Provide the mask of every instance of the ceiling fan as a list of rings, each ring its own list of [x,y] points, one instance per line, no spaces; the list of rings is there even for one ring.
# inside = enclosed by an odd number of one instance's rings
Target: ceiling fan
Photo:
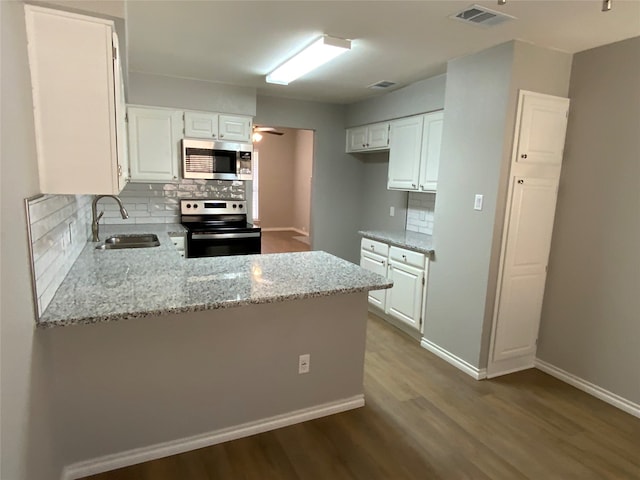
[[[255,143],[259,142],[263,139],[263,134],[268,134],[280,136],[284,135],[284,132],[281,132],[276,129],[277,128],[255,125],[254,124],[252,136],[252,141]]]
[[[254,125],[253,130],[254,133],[266,133],[280,136],[284,135],[284,132],[281,132],[276,129],[277,128],[264,126]]]

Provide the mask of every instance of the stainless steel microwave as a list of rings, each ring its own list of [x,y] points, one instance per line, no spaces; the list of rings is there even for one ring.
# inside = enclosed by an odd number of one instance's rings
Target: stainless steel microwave
[[[244,180],[252,180],[252,162],[253,146],[250,144],[190,138],[183,138],[182,143],[183,178],[188,179]]]

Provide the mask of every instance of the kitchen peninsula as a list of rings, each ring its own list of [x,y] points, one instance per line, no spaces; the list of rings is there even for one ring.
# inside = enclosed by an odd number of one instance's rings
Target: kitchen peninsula
[[[69,426],[71,434],[66,440],[75,456],[66,460],[65,478],[76,478],[265,431],[354,408],[364,405],[363,380],[368,290],[389,288],[392,282],[327,253],[316,252],[184,259],[171,243],[168,227],[115,226],[103,228],[103,239],[111,233],[156,233],[161,246],[141,249],[95,250],[96,243],[88,242],[38,323],[37,340],[43,344],[43,360],[49,366],[51,399],[66,415],[56,420]],[[300,355],[310,354],[309,372],[300,374]]]

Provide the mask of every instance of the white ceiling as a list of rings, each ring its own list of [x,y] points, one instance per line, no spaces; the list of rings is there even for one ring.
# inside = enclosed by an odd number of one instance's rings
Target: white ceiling
[[[508,0],[506,5],[498,6],[496,1],[480,1],[474,3],[518,17],[513,21],[489,28],[467,25],[447,17],[474,4],[472,0],[420,1],[239,1],[152,1],[128,0],[125,5],[128,34],[129,70],[134,71],[190,78],[254,87],[263,94],[338,103],[350,103],[381,93],[365,87],[381,80],[397,82],[396,88],[446,71],[446,61],[517,38],[541,46],[572,53],[640,35],[640,0],[614,0],[611,12],[601,12],[601,0]],[[310,41],[322,33],[353,40],[350,52],[287,86],[265,84],[264,76]]]

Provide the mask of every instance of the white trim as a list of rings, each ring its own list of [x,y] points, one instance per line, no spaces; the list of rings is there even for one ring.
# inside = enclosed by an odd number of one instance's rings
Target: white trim
[[[364,394],[360,394],[349,398],[323,404],[299,410],[202,434],[176,440],[130,450],[68,465],[63,470],[60,480],[74,480],[112,470],[193,450],[257,434],[326,416],[361,407],[365,405]]]
[[[300,229],[293,227],[264,227],[260,229],[264,232],[288,231],[292,231],[304,236],[308,236],[310,232],[306,232]]]
[[[568,372],[540,359],[536,358],[534,364],[536,368],[593,396],[636,417],[640,418],[640,405],[622,397],[603,388]]]
[[[423,337],[420,344],[421,346],[447,362],[461,370],[475,379],[480,380],[486,378],[487,373],[485,368],[479,369],[464,360]]]

